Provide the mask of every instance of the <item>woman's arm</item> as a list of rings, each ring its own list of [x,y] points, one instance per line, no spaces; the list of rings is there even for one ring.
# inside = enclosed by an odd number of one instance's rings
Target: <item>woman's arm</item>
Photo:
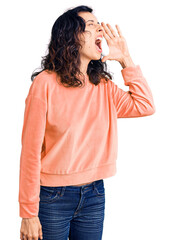
[[[124,81],[125,85],[129,87],[129,91],[125,91],[121,89],[113,82],[112,83],[112,95],[114,104],[116,108],[117,116],[119,118],[141,117],[150,115],[154,114],[156,110],[154,104],[152,93],[150,87],[149,87],[145,78],[142,73],[141,69],[139,65],[134,65],[136,66],[131,66],[123,68],[121,71]]]
[[[25,107],[23,127],[22,134],[21,143],[22,141],[22,147],[20,159],[20,167],[19,190],[19,195],[18,199],[19,203],[20,217],[24,218],[28,218],[33,217],[38,215],[39,206],[40,182],[41,155],[42,144],[44,139],[46,120],[47,105],[44,99],[43,87],[38,85],[42,82],[38,79],[34,79],[34,81],[30,88],[30,90],[25,102]]]

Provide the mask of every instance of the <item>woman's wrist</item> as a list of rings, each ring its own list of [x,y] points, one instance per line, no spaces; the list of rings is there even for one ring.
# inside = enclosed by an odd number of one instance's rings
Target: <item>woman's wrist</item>
[[[130,67],[133,66],[134,67],[135,66],[134,62],[133,62],[131,57],[129,56],[124,58],[120,61],[118,62],[121,64],[122,68]]]

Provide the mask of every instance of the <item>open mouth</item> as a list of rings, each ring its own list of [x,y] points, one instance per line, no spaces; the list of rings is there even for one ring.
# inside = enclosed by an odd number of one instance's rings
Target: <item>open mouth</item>
[[[96,39],[95,43],[96,47],[99,52],[102,52],[102,47],[101,46],[102,40],[100,39]]]

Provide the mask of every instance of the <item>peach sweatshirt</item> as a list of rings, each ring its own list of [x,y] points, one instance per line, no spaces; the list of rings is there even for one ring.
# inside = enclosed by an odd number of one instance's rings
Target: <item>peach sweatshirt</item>
[[[129,91],[125,91],[119,88],[114,82],[110,80],[106,83],[103,81],[97,86],[91,83],[88,77],[84,88],[67,88],[60,84],[55,72],[48,72],[44,70],[40,74],[36,76],[31,85],[25,103],[24,121],[21,140],[22,146],[20,161],[19,196],[18,198],[19,204],[20,217],[27,218],[38,216],[39,204],[40,185],[47,186],[62,186],[75,185],[110,177],[116,175],[117,143],[117,118],[141,117],[151,115],[155,112],[155,108],[151,91],[148,85],[139,65],[135,65],[135,67],[127,67],[121,70],[125,85],[129,87]]]

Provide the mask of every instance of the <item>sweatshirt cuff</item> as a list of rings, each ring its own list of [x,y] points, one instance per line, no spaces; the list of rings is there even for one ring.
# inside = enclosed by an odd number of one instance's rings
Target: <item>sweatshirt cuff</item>
[[[37,203],[28,204],[20,203],[19,206],[19,214],[21,218],[29,218],[33,217],[38,216],[39,206],[39,202]]]
[[[128,67],[122,69],[121,71],[125,84],[125,86],[127,82],[131,81],[136,78],[142,78],[143,76],[142,69],[141,71],[140,65],[137,65]]]

